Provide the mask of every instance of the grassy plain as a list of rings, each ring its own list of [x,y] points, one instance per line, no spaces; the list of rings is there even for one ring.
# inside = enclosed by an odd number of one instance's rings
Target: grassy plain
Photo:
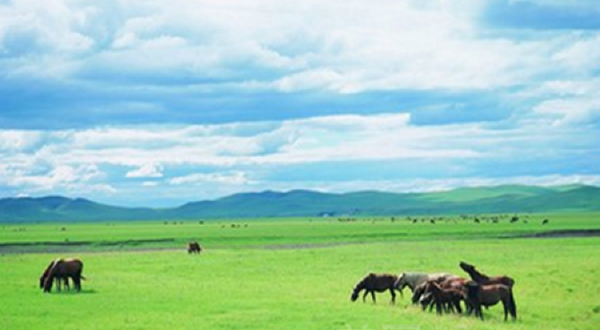
[[[196,329],[359,329],[363,330],[438,329],[598,329],[600,322],[600,237],[536,239],[530,238],[505,238],[553,230],[600,228],[599,214],[575,215],[531,215],[527,224],[457,222],[416,223],[386,219],[339,222],[335,219],[249,220],[209,222],[123,223],[13,225],[0,226],[0,279],[0,329]],[[499,305],[485,312],[486,320],[482,322],[470,317],[424,313],[409,304],[408,290],[396,305],[389,305],[389,293],[379,294],[377,303],[349,302],[350,290],[367,272],[446,271],[464,275],[457,265],[460,260],[470,261],[489,274],[508,274],[516,279],[515,294],[519,316],[516,322],[502,322],[502,309]],[[43,294],[37,287],[37,279],[48,262],[58,256],[77,256],[85,262],[83,290],[80,294],[70,293]],[[201,256],[188,256],[182,246],[188,239],[198,239],[206,250]],[[39,244],[43,242],[65,243],[65,239],[74,245]],[[542,218],[550,218],[550,224],[541,226]]]

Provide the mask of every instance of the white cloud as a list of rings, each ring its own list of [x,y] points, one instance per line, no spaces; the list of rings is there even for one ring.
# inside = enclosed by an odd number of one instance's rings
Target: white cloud
[[[261,188],[282,191],[287,191],[297,189],[306,189],[325,192],[333,192],[341,193],[345,192],[368,191],[370,190],[392,192],[432,192],[445,191],[463,187],[479,187],[488,186],[511,185],[557,186],[575,184],[582,184],[600,186],[600,175],[556,175],[524,176],[517,176],[496,178],[476,177],[434,179],[418,178],[395,180],[350,180],[341,182],[323,181],[275,182],[260,182]]]
[[[6,165],[0,166],[0,186],[18,187],[31,192],[51,192],[55,190],[65,189],[68,191],[87,192],[94,191],[115,192],[114,188],[108,184],[104,183],[98,183],[98,181],[104,178],[104,173],[94,164],[81,164],[76,166],[64,165],[57,165],[44,173],[35,173],[37,168],[19,165]]]
[[[247,185],[253,183],[248,177],[246,173],[242,172],[226,172],[224,173],[208,173],[210,174],[198,173],[192,174],[180,177],[176,177],[169,180],[169,183],[173,185],[185,185],[190,184],[195,185],[211,183],[211,184],[234,185]]]
[[[163,167],[159,164],[146,164],[135,170],[130,171],[126,173],[126,178],[159,178],[163,176]]]
[[[542,102],[534,108],[534,111],[544,116],[549,117],[554,125],[572,124],[585,123],[593,121],[600,118],[600,97],[594,97],[578,97],[570,98],[550,99]]]
[[[26,32],[41,49],[38,54],[23,58],[11,57],[10,71],[15,74],[30,75],[49,75],[63,79],[88,80],[101,83],[109,74],[150,75],[168,81],[171,76],[203,78],[215,78],[244,87],[273,89],[289,92],[315,89],[346,93],[374,90],[423,89],[486,89],[496,87],[520,85],[525,80],[553,71],[556,63],[581,71],[597,62],[597,36],[580,36],[577,41],[560,34],[516,41],[504,37],[481,33],[480,13],[486,1],[434,1],[426,3],[411,1],[379,0],[374,3],[359,1],[324,1],[312,0],[290,3],[273,0],[265,0],[242,3],[234,0],[218,1],[146,1],[142,3],[122,1],[117,4],[89,1],[28,1],[17,1],[0,12],[4,27],[0,26],[0,48],[10,53],[11,31]],[[259,78],[266,72],[270,78]],[[85,62],[81,58],[82,53],[86,53]],[[112,47],[94,47],[106,44]]]

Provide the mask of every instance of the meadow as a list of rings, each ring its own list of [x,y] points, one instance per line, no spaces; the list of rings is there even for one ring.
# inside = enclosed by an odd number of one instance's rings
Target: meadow
[[[597,280],[600,275],[600,237],[530,238],[537,233],[556,230],[600,229],[599,214],[535,215],[528,216],[528,222],[474,223],[470,221],[446,221],[413,223],[402,217],[393,222],[388,218],[372,218],[343,223],[335,219],[293,219],[95,223],[89,224],[63,223],[0,226],[0,329],[329,329],[393,330],[408,329],[597,329],[600,324],[600,285]],[[407,289],[393,306],[388,293],[377,294],[378,302],[350,302],[350,290],[367,272],[444,271],[466,276],[457,266],[460,260],[469,261],[488,274],[507,274],[516,279],[515,292],[518,314],[517,322],[504,322],[501,305],[484,310],[486,321],[464,316],[427,314],[409,303],[410,294]],[[83,289],[80,293],[70,292],[43,294],[38,287],[38,278],[51,259],[59,256],[76,256],[85,262]],[[200,255],[187,255],[184,242],[197,238],[205,250]],[[544,218],[550,219],[549,225],[540,225]]]

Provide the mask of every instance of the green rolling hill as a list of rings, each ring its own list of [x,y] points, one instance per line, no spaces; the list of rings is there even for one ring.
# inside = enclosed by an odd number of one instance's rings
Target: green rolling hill
[[[0,222],[90,221],[193,219],[226,218],[328,216],[395,215],[413,215],[536,212],[591,212],[600,211],[600,187],[577,185],[550,187],[507,185],[506,186],[463,188],[444,192],[422,193],[392,193],[373,191],[334,194],[303,190],[296,190],[288,192],[277,192],[271,191],[237,194],[210,201],[191,202],[179,207],[164,209],[116,207],[79,198],[75,199],[57,196],[34,198],[10,198],[0,199]]]

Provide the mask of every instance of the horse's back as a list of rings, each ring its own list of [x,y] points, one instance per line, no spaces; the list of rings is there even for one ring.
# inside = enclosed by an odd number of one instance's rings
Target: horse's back
[[[81,274],[81,273],[83,269],[83,263],[80,259],[74,258],[67,258],[69,259],[64,259],[57,263],[58,271],[60,274],[67,275]]]

